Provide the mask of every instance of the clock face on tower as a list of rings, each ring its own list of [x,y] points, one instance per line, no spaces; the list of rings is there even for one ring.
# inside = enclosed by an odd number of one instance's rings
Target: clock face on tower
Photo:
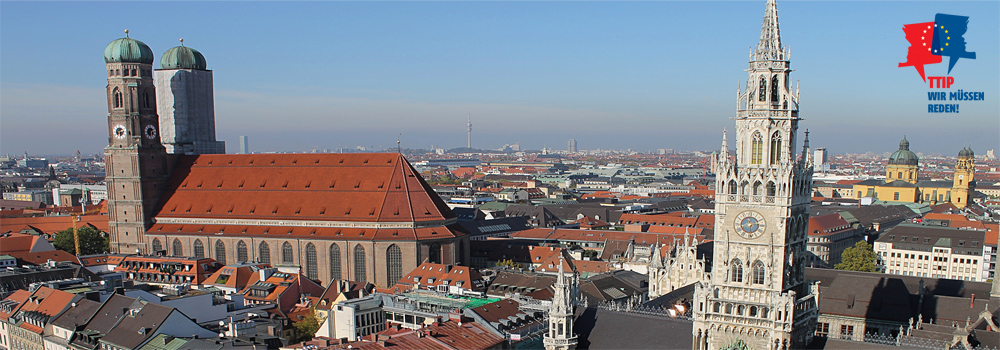
[[[113,132],[115,137],[120,139],[124,138],[127,134],[126,128],[122,125],[116,125]]]
[[[748,211],[750,210],[739,213],[736,217],[734,223],[735,230],[737,234],[744,238],[753,239],[762,235],[766,227],[766,223],[762,215],[754,211]]]
[[[156,127],[152,125],[147,125],[144,131],[145,136],[149,139],[154,139],[156,136]]]

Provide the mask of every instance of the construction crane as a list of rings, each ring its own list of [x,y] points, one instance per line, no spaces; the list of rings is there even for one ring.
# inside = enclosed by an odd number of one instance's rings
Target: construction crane
[[[72,217],[73,229],[73,237],[75,248],[76,255],[79,256],[81,255],[80,247],[80,243],[78,235],[78,227],[77,223],[80,221],[82,216],[99,212],[103,209],[99,207],[100,208],[93,209],[89,211],[82,211],[79,213],[71,213],[70,216]],[[85,208],[82,204],[80,208]]]

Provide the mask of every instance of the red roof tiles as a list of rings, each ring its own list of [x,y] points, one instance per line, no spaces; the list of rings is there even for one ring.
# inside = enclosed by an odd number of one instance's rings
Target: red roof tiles
[[[445,220],[455,217],[445,204],[422,179],[419,174],[401,155],[392,153],[362,153],[358,154],[266,154],[244,155],[201,155],[182,158],[169,181],[156,215],[157,219],[168,218],[311,220],[360,222],[407,222]]]

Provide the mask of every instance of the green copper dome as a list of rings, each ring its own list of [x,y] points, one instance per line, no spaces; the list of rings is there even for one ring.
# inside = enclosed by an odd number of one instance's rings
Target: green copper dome
[[[113,40],[105,49],[104,57],[106,63],[115,63],[119,62],[136,63],[152,64],[154,59],[154,55],[151,49],[147,45],[140,41],[126,37]]]
[[[204,57],[199,51],[182,45],[167,50],[160,59],[160,69],[189,69],[206,70],[207,65]]]
[[[899,149],[890,156],[889,161],[889,165],[918,165],[919,160],[916,154],[909,150],[909,144],[904,135],[904,139],[899,143]]]

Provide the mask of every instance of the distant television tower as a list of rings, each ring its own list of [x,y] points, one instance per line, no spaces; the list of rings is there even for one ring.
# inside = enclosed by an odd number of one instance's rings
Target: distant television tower
[[[472,130],[471,117],[471,112],[469,112],[468,122],[467,127],[467,148],[471,149],[471,134]]]

